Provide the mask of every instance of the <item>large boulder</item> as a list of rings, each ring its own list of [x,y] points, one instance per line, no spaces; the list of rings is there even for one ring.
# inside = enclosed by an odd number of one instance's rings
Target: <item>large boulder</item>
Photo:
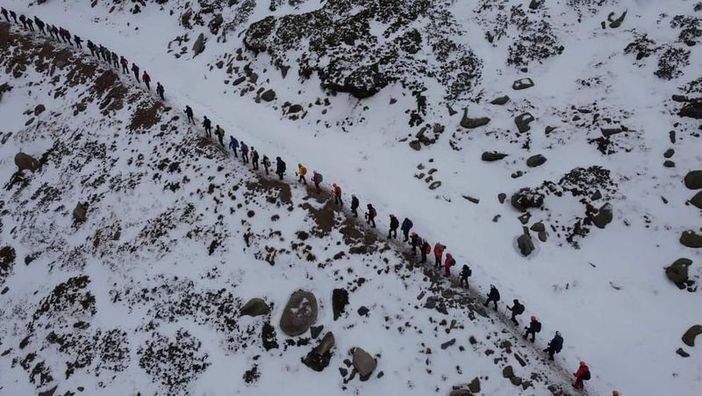
[[[515,123],[517,126],[520,133],[524,133],[530,130],[530,125],[529,125],[534,119],[533,115],[530,113],[526,112],[519,115],[514,119]]]
[[[323,338],[319,344],[302,359],[303,363],[314,370],[320,372],[328,366],[332,355],[331,350],[335,344],[335,339],[332,332],[328,332]]]
[[[521,90],[533,87],[535,85],[532,79],[530,78],[523,78],[513,82],[512,88],[515,90]]]
[[[692,189],[702,189],[702,170],[695,170],[688,172],[684,179],[684,182],[687,188]]]
[[[377,360],[374,358],[364,350],[358,347],[353,349],[352,356],[352,362],[355,369],[358,373],[360,377],[361,381],[366,381],[370,377],[377,366]]]
[[[696,119],[702,119],[702,100],[701,100],[686,104],[678,113],[679,116],[684,117],[688,117]]]
[[[508,154],[501,153],[494,151],[490,152],[483,152],[483,153],[481,157],[482,161],[491,162],[500,160],[508,156]]]
[[[699,191],[691,198],[690,203],[696,207],[700,209],[702,209],[702,191]]]
[[[205,41],[206,41],[203,33],[200,33],[196,40],[195,41],[192,48],[193,53],[193,57],[197,56],[198,55],[204,51],[205,47]]]
[[[280,326],[283,332],[289,336],[297,336],[306,332],[312,324],[316,321],[318,313],[318,307],[316,298],[311,292],[300,290],[296,290],[290,297],[284,309],[280,322]]]
[[[539,208],[543,206],[544,196],[543,194],[537,191],[532,190],[529,188],[523,188],[518,191],[512,195],[511,199],[511,203],[513,207],[521,211],[525,211],[530,208]]]
[[[464,109],[463,116],[460,122],[460,125],[465,128],[471,129],[486,125],[489,123],[490,119],[491,118],[485,117],[472,118],[468,117],[468,110]]]
[[[535,248],[534,244],[527,227],[523,227],[523,234],[518,237],[517,242],[520,252],[524,257],[529,256],[533,252]]]
[[[687,247],[694,248],[702,248],[702,235],[698,234],[691,230],[687,230],[682,233],[679,240],[681,244]]]
[[[87,202],[83,203],[79,202],[74,209],[73,214],[74,221],[77,223],[81,223],[85,221],[87,218],[88,203]]]
[[[672,264],[668,267],[665,268],[665,272],[668,279],[677,285],[681,289],[685,288],[688,280],[688,268],[692,263],[691,259],[683,258],[679,258]]]
[[[702,334],[702,325],[693,325],[686,331],[682,337],[682,341],[687,345],[691,347],[694,347],[695,343],[695,339],[697,335]]]
[[[240,316],[250,316],[254,317],[268,314],[270,312],[270,308],[264,300],[260,298],[252,298],[241,308],[239,312]]]
[[[600,207],[600,208],[595,216],[593,217],[592,222],[599,228],[604,229],[608,224],[612,222],[613,218],[613,209],[611,204],[607,203]]]
[[[333,319],[337,320],[345,310],[346,305],[349,303],[349,295],[347,290],[339,288],[333,290],[332,297]]]
[[[22,152],[19,152],[14,159],[16,165],[20,171],[27,170],[34,172],[39,168],[39,161],[27,154]]]
[[[546,157],[540,154],[539,154],[532,156],[527,159],[526,163],[528,167],[537,167],[542,165],[547,161]]]
[[[260,95],[261,99],[267,102],[269,102],[275,99],[276,95],[275,91],[271,89],[269,89],[267,90]]]

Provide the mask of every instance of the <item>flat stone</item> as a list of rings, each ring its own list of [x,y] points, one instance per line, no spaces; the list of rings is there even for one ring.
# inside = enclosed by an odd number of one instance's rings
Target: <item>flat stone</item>
[[[240,316],[252,316],[252,317],[264,315],[270,313],[270,308],[264,300],[260,298],[252,298],[241,308],[239,312]]]
[[[506,104],[510,100],[509,96],[505,95],[494,99],[490,103],[494,105],[502,105]]]
[[[494,151],[490,152],[483,152],[481,156],[481,161],[491,162],[500,160],[508,156],[508,154],[501,153]]]
[[[543,155],[539,154],[532,156],[527,159],[526,163],[528,167],[537,167],[542,165],[548,160]]]
[[[513,82],[512,88],[515,90],[521,90],[530,88],[534,86],[535,85],[532,79],[530,78],[523,78]]]
[[[679,241],[683,245],[687,247],[694,248],[702,248],[702,235],[698,234],[691,230],[687,230],[682,233]]]
[[[697,335],[702,334],[702,325],[693,325],[686,331],[682,337],[682,341],[687,345],[691,347],[695,347],[695,339]]]

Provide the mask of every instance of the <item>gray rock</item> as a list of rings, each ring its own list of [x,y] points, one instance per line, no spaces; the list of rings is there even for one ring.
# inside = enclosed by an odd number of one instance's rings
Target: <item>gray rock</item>
[[[450,392],[449,396],[473,396],[473,393],[466,389],[454,389]]]
[[[517,126],[520,133],[524,133],[530,130],[530,126],[529,125],[534,119],[533,115],[527,112],[526,112],[519,115],[514,119],[515,123]]]
[[[667,168],[671,168],[675,167],[675,162],[671,160],[666,160],[663,162],[663,166]]]
[[[523,227],[523,234],[518,237],[517,241],[520,252],[524,257],[528,256],[532,253],[535,248],[533,241],[530,235],[527,227]]]
[[[671,158],[674,154],[675,153],[674,149],[670,148],[666,150],[663,155],[664,155],[664,158]]]
[[[511,203],[513,207],[521,211],[531,208],[541,208],[543,205],[544,195],[536,191],[532,191],[531,189],[527,188],[523,188],[518,191],[512,195],[511,199]]]
[[[205,47],[205,43],[206,41],[203,33],[200,33],[196,40],[195,41],[192,48],[193,53],[193,57],[197,56],[198,55],[204,51]]]
[[[694,102],[688,103],[678,112],[678,116],[683,117],[687,117],[697,119],[702,119],[702,99]]]
[[[698,234],[691,230],[687,230],[682,233],[679,241],[683,245],[687,247],[694,248],[702,248],[702,235]]]
[[[514,376],[513,368],[510,364],[503,369],[502,374],[504,378],[513,378]]]
[[[77,223],[81,223],[85,221],[87,218],[88,203],[87,202],[83,203],[79,202],[74,209],[73,214],[74,221]]]
[[[323,371],[329,364],[332,354],[331,350],[335,344],[335,339],[332,332],[327,332],[318,345],[303,358],[302,361],[305,365],[319,372]]]
[[[417,151],[420,151],[421,149],[421,142],[418,140],[413,140],[409,142],[409,146],[413,149]]]
[[[252,316],[252,317],[264,315],[270,313],[270,308],[263,299],[259,298],[252,298],[241,308],[239,312],[240,316]]]
[[[545,130],[545,134],[547,135],[556,130],[559,127],[550,126],[546,126]]]
[[[475,377],[468,386],[468,387],[471,392],[476,394],[480,392],[481,388],[481,384],[479,378],[477,377]]]
[[[506,199],[506,194],[504,193],[499,193],[498,196],[498,200],[502,205]]]
[[[481,159],[482,161],[491,162],[500,160],[508,156],[508,154],[501,153],[494,151],[490,152],[483,152]]]
[[[472,118],[468,117],[468,110],[464,108],[464,113],[462,118],[460,122],[460,125],[465,128],[471,129],[486,125],[490,122],[490,118],[486,117]]]
[[[695,347],[695,339],[697,335],[702,334],[702,325],[693,325],[686,331],[682,337],[682,341],[687,345],[691,347]]]
[[[677,285],[680,289],[684,289],[688,280],[688,268],[692,263],[691,259],[683,258],[679,258],[668,267],[665,268],[665,272],[668,279]]]
[[[686,358],[690,356],[686,351],[681,348],[678,348],[676,351],[677,354],[684,358]]]
[[[623,22],[627,14],[627,11],[623,11],[625,12],[619,17],[615,19],[614,18],[614,12],[611,12],[608,16],[608,20],[610,23],[609,27],[612,28],[619,28]]]
[[[310,292],[301,290],[297,290],[290,296],[289,300],[284,309],[280,322],[280,326],[283,332],[289,336],[297,336],[306,332],[312,324],[316,321],[318,313],[318,307],[316,297]]]
[[[361,348],[357,347],[353,349],[352,356],[352,362],[355,369],[359,374],[361,381],[366,381],[370,377],[377,366],[377,360]]]
[[[592,220],[595,225],[599,228],[604,229],[608,224],[612,222],[613,218],[613,209],[612,204],[606,203],[599,209],[597,213]]]
[[[532,156],[527,159],[526,163],[528,167],[537,167],[544,164],[547,160],[543,155],[539,154]]]
[[[345,310],[346,305],[349,303],[349,295],[347,290],[341,288],[333,289],[332,297],[333,319],[337,320]]]
[[[505,95],[500,97],[499,97],[491,101],[490,103],[496,105],[503,105],[507,103],[510,99],[509,96]]]
[[[530,78],[525,78],[514,81],[512,87],[515,90],[521,90],[533,87],[535,85],[532,79]]]
[[[261,99],[267,102],[269,102],[275,99],[276,98],[276,94],[274,90],[270,89],[267,90],[260,95]]]
[[[700,191],[696,193],[690,201],[691,204],[700,209],[702,209],[702,191]]]
[[[452,339],[448,341],[441,344],[441,349],[444,350],[451,346],[455,344],[456,340],[457,339],[453,338]]]
[[[540,232],[545,231],[545,225],[542,223],[544,222],[537,222],[533,224],[530,229],[535,232]]]
[[[539,231],[537,235],[539,240],[542,242],[547,242],[548,237],[548,233],[545,231]]]
[[[35,172],[39,167],[39,162],[31,156],[23,152],[19,152],[14,158],[15,164],[21,171],[25,170],[29,170]]]
[[[687,173],[684,179],[684,182],[687,188],[692,189],[702,189],[702,170],[695,170]]]
[[[299,113],[297,112],[303,111],[303,109],[302,105],[298,104],[295,104],[289,107],[288,111],[289,114],[295,113]]]

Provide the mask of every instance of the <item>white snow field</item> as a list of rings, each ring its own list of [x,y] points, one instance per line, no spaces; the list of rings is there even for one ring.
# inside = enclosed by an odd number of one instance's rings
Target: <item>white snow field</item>
[[[0,99],[0,163],[2,180],[0,247],[12,246],[16,259],[3,276],[0,336],[0,394],[30,394],[58,386],[56,393],[126,394],[449,394],[453,387],[480,378],[480,395],[536,394],[576,393],[568,383],[580,360],[586,360],[594,376],[586,385],[589,394],[608,395],[616,388],[624,395],[702,395],[701,347],[685,345],[680,336],[702,320],[697,284],[702,274],[702,249],[682,245],[681,236],[687,229],[702,234],[701,210],[689,201],[699,192],[682,181],[690,171],[702,169],[701,120],[677,113],[702,95],[701,5],[694,1],[544,0],[531,9],[529,1],[353,2],[348,14],[333,14],[334,26],[320,45],[313,29],[327,29],[315,12],[344,3],[309,1],[92,2],[51,0],[46,2],[3,0],[0,5],[64,28],[130,59],[166,87],[166,109],[141,110],[143,118],[161,117],[153,125],[134,115],[145,99],[130,75],[119,75],[130,91],[113,93],[124,98],[124,108],[109,108],[110,89],[100,90],[92,82],[106,65],[84,81],[68,73],[72,66],[46,70],[30,63],[17,74],[17,61],[4,48],[0,81],[12,87]],[[267,201],[283,186],[268,184],[202,138],[203,130],[187,125],[181,110],[192,105],[199,125],[203,115],[272,159],[280,155],[288,164],[287,182],[292,185],[297,162],[324,174],[324,186],[340,183],[347,206],[352,193],[378,209],[378,241],[358,236],[336,211],[336,227],[329,226],[329,204],[301,187]],[[469,298],[449,294],[458,288],[399,253],[407,248],[384,241],[390,213],[413,219],[415,230],[432,243],[441,241],[457,260],[454,276],[463,264],[470,264],[472,297],[486,294],[491,283],[501,289],[500,316],[483,317]],[[285,336],[277,325],[288,297],[296,289],[313,291],[320,306],[316,325],[325,325],[319,338]],[[375,61],[390,81],[362,100],[328,84],[336,74],[320,75],[319,70],[353,69],[346,54],[367,54],[359,63]],[[345,381],[338,371],[354,346],[378,356],[378,367],[368,381]],[[521,328],[533,313],[544,325],[534,348],[508,322],[505,304],[516,298],[526,305]],[[291,23],[290,36],[268,38],[266,51],[254,52],[252,25],[268,16]],[[329,366],[320,374],[300,361],[328,330],[337,342]],[[48,298],[60,283],[85,275],[90,282],[75,287],[94,298],[95,313],[67,297]],[[51,152],[41,170],[10,186],[19,150],[38,158]],[[406,30],[420,35],[419,46],[394,58],[376,56]],[[509,203],[512,195],[525,186],[544,195],[543,204],[522,212]],[[663,270],[679,258],[690,258],[689,282],[678,289]],[[274,305],[270,315],[239,318],[238,309],[253,296]],[[545,225],[545,243],[532,231],[535,250],[524,257],[516,238],[539,221]],[[331,294],[336,287],[350,290],[350,302],[341,318],[333,320]],[[541,351],[557,329],[565,338],[564,350],[548,365]],[[602,229],[588,222],[606,202],[612,206],[612,221]],[[267,350],[260,337],[264,321],[276,328],[278,348]],[[91,201],[86,222],[74,226],[72,211],[78,201]],[[534,115],[528,131],[519,133],[513,119],[526,111]],[[425,308],[427,297],[444,295],[445,313]],[[471,117],[490,117],[487,125],[466,129],[462,109]],[[502,374],[508,364],[527,383],[516,386]],[[158,355],[158,346],[168,344],[193,354]],[[513,81],[530,77],[536,86],[515,91]],[[540,166],[528,167],[525,160],[540,153],[548,160]],[[202,32],[205,50],[193,57],[192,45]],[[508,154],[498,161],[482,161],[483,152]],[[304,57],[318,69],[305,79]],[[246,249],[242,235],[251,227],[252,247]],[[261,91],[275,90],[273,101],[261,100]],[[503,94],[510,97],[504,106],[489,103]],[[475,59],[472,75],[457,74]],[[317,19],[312,31],[295,25]],[[412,91],[423,90],[425,109]],[[425,124],[429,139],[416,136]],[[626,11],[621,27],[611,24]],[[357,312],[362,305],[369,309],[368,317]],[[353,249],[368,242],[370,251]],[[266,262],[276,250],[275,266]],[[47,109],[35,116],[38,103]],[[528,360],[523,368],[515,356]]]

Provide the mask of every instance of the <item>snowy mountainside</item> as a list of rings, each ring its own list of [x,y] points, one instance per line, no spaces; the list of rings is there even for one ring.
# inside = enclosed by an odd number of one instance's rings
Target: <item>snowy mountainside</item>
[[[388,213],[411,217],[422,236],[447,245],[460,264],[469,263],[474,270],[472,284],[483,294],[491,283],[499,287],[506,302],[518,297],[545,325],[541,346],[555,329],[563,333],[567,342],[557,364],[570,370],[584,358],[597,376],[587,386],[604,395],[616,387],[626,394],[699,394],[702,369],[697,348],[686,346],[679,338],[689,327],[702,323],[699,314],[700,249],[693,247],[700,232],[700,189],[688,188],[687,176],[702,168],[700,54],[702,6],[698,1],[659,2],[642,0],[482,1],[252,1],[189,1],[85,2],[53,0],[42,3],[6,0],[7,7],[41,17],[125,55],[165,85],[169,107],[193,106],[197,116],[208,115],[229,133],[263,151],[280,154],[291,164],[301,162],[325,175],[325,182],[340,182],[346,193],[355,193],[378,208],[382,230]],[[679,289],[664,270],[680,259],[691,260]],[[519,249],[525,226],[535,249],[525,257]],[[692,356],[685,358],[675,353],[680,348]]]

